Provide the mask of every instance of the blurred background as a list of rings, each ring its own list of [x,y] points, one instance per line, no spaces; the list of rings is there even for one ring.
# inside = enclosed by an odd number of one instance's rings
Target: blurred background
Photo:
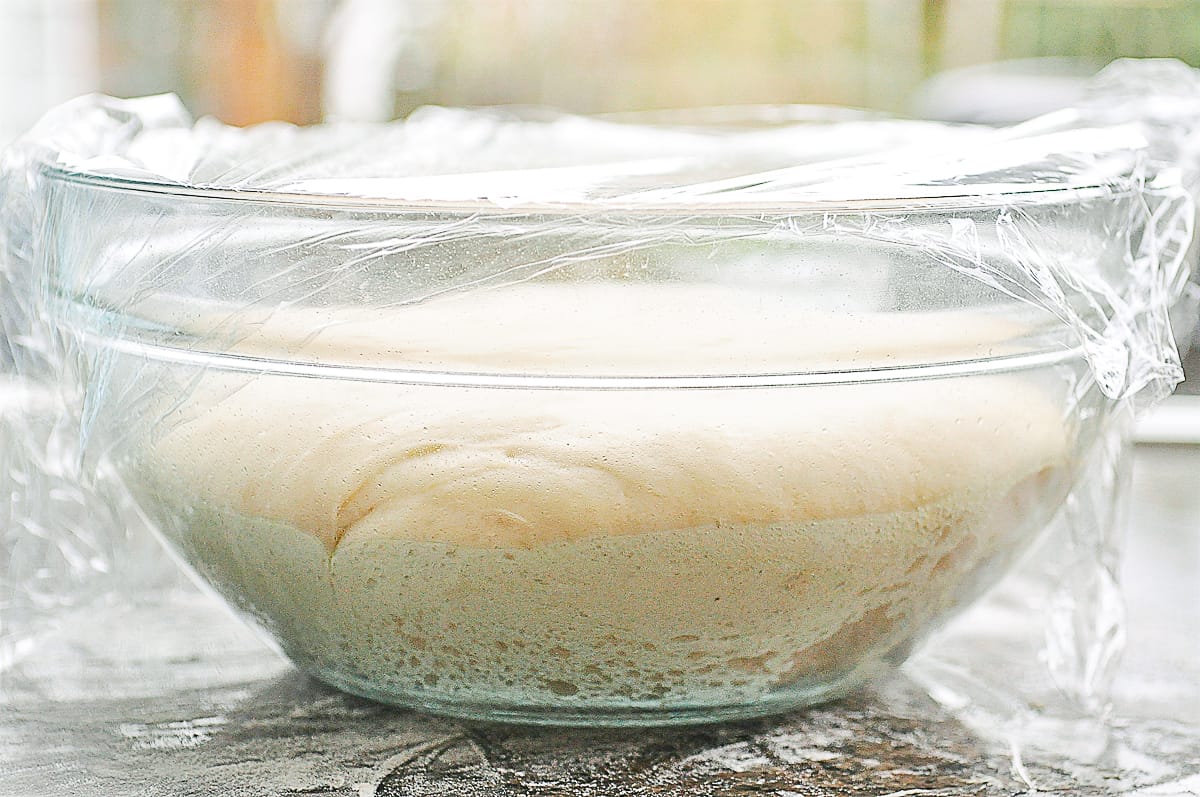
[[[1083,77],[1119,56],[1175,57],[1200,66],[1200,3],[1195,0],[0,0],[0,141],[28,127],[46,107],[81,93],[96,91],[125,96],[175,91],[196,115],[212,115],[235,125],[277,119],[307,124],[326,118],[377,120],[403,116],[420,105],[546,104],[581,113],[751,103],[829,103],[948,118],[1006,122],[1070,100]]]

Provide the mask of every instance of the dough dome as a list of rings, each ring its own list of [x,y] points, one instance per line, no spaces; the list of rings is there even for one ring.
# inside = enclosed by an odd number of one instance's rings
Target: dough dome
[[[322,678],[404,702],[619,705],[757,701],[776,690],[809,688],[877,665],[978,587],[978,574],[1016,553],[1062,497],[1073,441],[1054,399],[1030,372],[935,379],[753,388],[619,389],[461,387],[214,372],[202,376],[153,433],[142,460],[158,490],[152,503],[179,508],[169,536],[219,589],[266,622],[294,658]],[[279,311],[239,339],[237,351],[261,357],[280,350],[313,362],[550,375],[784,373],[827,368],[857,369],[1001,354],[1021,330],[1013,323],[971,314],[782,314],[771,297],[739,291],[690,336],[681,325],[700,308],[717,307],[712,287],[536,285],[452,298],[379,314]],[[624,328],[610,316],[623,290],[636,323]]]

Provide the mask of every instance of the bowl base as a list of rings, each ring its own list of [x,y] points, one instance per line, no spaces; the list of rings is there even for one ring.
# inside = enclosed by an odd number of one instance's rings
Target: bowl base
[[[347,693],[395,706],[433,715],[473,721],[523,725],[608,728],[695,725],[753,719],[779,714],[840,699],[856,690],[878,672],[879,667],[861,667],[818,683],[800,684],[773,691],[752,702],[724,704],[633,704],[529,705],[449,699],[419,692],[406,692],[381,688],[358,676],[301,664],[302,669],[314,678]]]

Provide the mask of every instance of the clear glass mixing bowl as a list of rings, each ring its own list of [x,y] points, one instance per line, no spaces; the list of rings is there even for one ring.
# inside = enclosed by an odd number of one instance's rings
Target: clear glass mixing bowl
[[[696,722],[762,715],[833,698],[902,660],[922,638],[997,580],[1046,525],[1067,496],[1108,409],[1071,329],[1000,279],[984,280],[922,246],[862,233],[871,229],[939,230],[955,224],[995,233],[1002,205],[1085,269],[1121,269],[1124,243],[1089,231],[1119,227],[1124,200],[1108,191],[1030,189],[1027,193],[746,208],[531,208],[200,189],[47,168],[49,225],[85,220],[51,247],[57,322],[76,350],[91,451],[112,458],[167,542],[197,574],[260,627],[306,672],[341,689],[399,705],[470,718],[585,725]],[[975,242],[985,259],[1005,245],[985,235]]]

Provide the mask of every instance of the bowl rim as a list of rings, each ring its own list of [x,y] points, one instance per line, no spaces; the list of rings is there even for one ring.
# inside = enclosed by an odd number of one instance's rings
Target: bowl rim
[[[928,191],[912,190],[902,196],[848,197],[722,201],[717,194],[687,201],[608,199],[566,202],[497,202],[485,199],[467,200],[419,200],[313,192],[284,191],[261,188],[234,188],[198,185],[97,172],[45,161],[40,166],[41,175],[49,179],[93,189],[125,193],[286,207],[299,207],[355,212],[465,215],[472,216],[550,216],[733,217],[741,216],[782,217],[806,214],[846,215],[870,212],[909,213],[1068,204],[1131,195],[1138,191],[1137,176],[1129,173],[1079,182],[1007,184],[991,183],[928,186]]]

